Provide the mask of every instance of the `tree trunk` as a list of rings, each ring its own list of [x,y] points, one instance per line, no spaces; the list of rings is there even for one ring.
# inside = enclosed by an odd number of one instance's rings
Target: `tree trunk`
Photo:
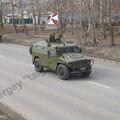
[[[3,29],[3,25],[2,16],[2,0],[0,3],[0,23],[1,31]]]
[[[97,46],[96,33],[96,29],[95,24],[94,22],[93,29],[93,40],[94,46]]]
[[[108,0],[108,8],[109,12],[108,10],[109,18],[110,29],[111,41],[111,46],[114,47],[115,43],[114,42],[114,38],[113,25],[111,19],[111,12],[112,14],[111,9],[111,0]]]
[[[13,0],[11,0],[12,13],[12,18],[13,20],[12,21],[15,34],[16,32],[17,34],[17,30],[15,20],[14,10],[15,12],[14,8],[14,5]]]
[[[27,35],[28,34],[27,31],[26,26],[24,20],[23,9],[22,0],[19,0],[20,4],[21,13],[22,23],[23,29],[25,34]]]
[[[38,19],[38,25],[40,25],[41,21],[41,2],[40,1],[42,0],[36,0],[37,11]]]
[[[104,39],[106,40],[106,34],[105,25],[103,19],[103,0],[101,0],[100,3],[100,12],[101,24],[103,32]]]
[[[72,0],[70,1],[71,11],[71,22],[72,30],[72,34],[74,34],[74,10],[73,5],[74,1]]]
[[[93,45],[96,46],[97,46],[96,33],[96,27],[95,14],[94,10],[96,10],[95,7],[95,3],[94,2],[96,1],[92,0],[91,3],[91,16],[92,14],[91,19],[92,24],[93,36]]]
[[[37,35],[37,26],[35,13],[34,6],[32,8],[34,21],[34,25],[35,35]]]
[[[40,10],[38,10],[38,25],[40,25],[41,21],[41,17]]]

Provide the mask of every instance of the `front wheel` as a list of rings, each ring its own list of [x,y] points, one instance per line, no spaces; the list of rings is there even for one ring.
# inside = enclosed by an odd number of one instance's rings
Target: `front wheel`
[[[36,58],[34,62],[34,64],[36,72],[43,72],[44,71],[44,67],[42,66],[39,58]]]
[[[60,64],[57,68],[57,73],[60,79],[64,80],[68,80],[70,76],[70,73],[68,67],[64,65]]]

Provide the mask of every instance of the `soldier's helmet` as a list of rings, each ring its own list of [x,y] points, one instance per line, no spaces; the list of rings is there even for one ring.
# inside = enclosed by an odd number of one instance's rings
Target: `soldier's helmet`
[[[49,35],[49,42],[56,42],[55,35],[55,33],[51,33],[53,34]]]

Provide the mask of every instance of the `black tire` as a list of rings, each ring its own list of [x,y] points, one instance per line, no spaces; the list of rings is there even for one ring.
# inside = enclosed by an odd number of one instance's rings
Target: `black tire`
[[[39,58],[36,58],[34,62],[34,64],[36,72],[43,72],[44,71],[44,67],[41,65],[40,60]]]
[[[57,73],[60,79],[64,80],[68,80],[70,76],[70,73],[68,67],[62,64],[61,64],[59,65],[58,65],[57,69]]]
[[[32,55],[32,52],[33,46],[30,46],[29,51],[30,55]]]
[[[86,71],[88,72],[83,72],[81,73],[82,77],[89,77],[91,75],[91,71]]]

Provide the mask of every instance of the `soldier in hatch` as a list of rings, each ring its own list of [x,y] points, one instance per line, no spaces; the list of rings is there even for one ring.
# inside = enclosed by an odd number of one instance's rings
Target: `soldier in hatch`
[[[49,42],[56,42],[55,35],[55,33],[52,33],[49,37]]]

